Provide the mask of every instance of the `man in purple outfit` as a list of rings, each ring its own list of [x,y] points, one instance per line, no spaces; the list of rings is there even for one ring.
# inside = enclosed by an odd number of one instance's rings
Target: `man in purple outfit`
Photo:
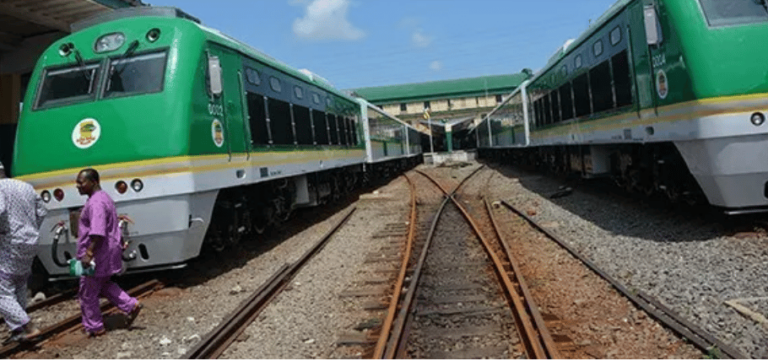
[[[95,273],[91,276],[82,276],[80,280],[79,298],[82,314],[82,322],[85,330],[92,338],[101,335],[105,332],[102,316],[99,305],[99,295],[105,297],[118,308],[127,314],[129,325],[135,319],[142,307],[138,300],[130,296],[117,285],[110,280],[111,276],[121,271],[122,264],[121,253],[122,255],[121,235],[118,218],[113,200],[100,187],[98,171],[90,168],[81,170],[76,181],[78,190],[81,195],[87,195],[88,199],[81,211],[78,227],[78,235],[77,258],[81,260],[85,269],[95,263]]]

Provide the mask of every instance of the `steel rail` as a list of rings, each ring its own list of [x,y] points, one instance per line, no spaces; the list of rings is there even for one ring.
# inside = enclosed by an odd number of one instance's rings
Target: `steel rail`
[[[483,198],[486,208],[487,213],[490,219],[496,234],[500,242],[503,246],[506,256],[510,263],[514,277],[523,295],[526,305],[526,309],[532,316],[537,329],[539,330],[539,336],[542,344],[551,359],[560,359],[564,358],[560,354],[554,341],[550,333],[529,290],[516,259],[514,258],[508,243],[501,233],[489,203],[485,198]]]
[[[334,233],[346,223],[356,209],[355,206],[345,214],[339,222],[335,225],[311,248],[307,251],[294,263],[284,265],[250,296],[245,300],[232,312],[213,330],[206,335],[204,339],[197,343],[183,358],[190,359],[211,359],[219,357],[236,338],[252,323],[264,308],[288,285],[290,281],[303,267],[313,257],[328,243]]]
[[[453,196],[463,183],[463,182],[448,196],[453,201],[480,240],[484,248],[491,259],[498,277],[500,277],[507,297],[512,303],[517,328],[520,333],[527,354],[531,357],[539,359],[544,359],[548,357],[547,349],[542,345],[542,340],[539,332],[537,332],[531,321],[521,298],[504,268],[503,264],[491,247],[489,242],[485,238],[474,220],[468,212]],[[436,184],[436,180],[432,179],[429,175],[422,173]],[[483,168],[479,167],[470,177]]]
[[[405,253],[403,257],[403,261],[401,266],[388,310],[386,318],[382,326],[381,332],[374,350],[373,358],[380,359],[384,356],[385,349],[392,325],[399,303],[398,301],[401,295],[403,285],[407,274],[408,262],[412,252],[416,221],[416,196],[415,187],[410,178],[404,174],[409,186],[411,196],[410,200],[411,202],[409,231],[407,236]]]
[[[552,232],[543,227],[517,208],[503,200],[500,202],[506,207],[523,218],[530,224],[542,232],[565,249],[589,268],[608,282],[617,290],[639,307],[663,324],[670,328],[680,335],[689,340],[700,349],[706,352],[712,352],[715,347],[728,357],[735,359],[747,359],[748,357],[731,346],[726,344],[697,326],[684,319],[676,313],[642,291],[631,292],[619,282],[610,276]]]
[[[411,277],[410,286],[402,304],[399,301],[404,283],[413,246],[413,234],[415,233],[416,213],[415,189],[409,177],[406,176],[412,191],[411,225],[406,253],[403,258],[401,268],[387,316],[378,339],[372,358],[377,359],[403,358],[405,351],[406,341],[409,333],[410,317],[407,316],[412,312],[413,302],[427,252],[431,243],[437,224],[449,197],[445,197],[433,220],[430,230],[416,266]],[[444,194],[448,194],[447,190],[441,185],[418,170],[414,171],[424,175],[438,187]],[[476,169],[461,182],[451,194],[455,192],[463,183],[484,167],[484,165]],[[397,313],[397,320],[393,321],[396,313]],[[400,312],[396,312],[399,306]]]
[[[0,348],[0,358],[7,358],[13,354],[30,348],[52,337],[69,329],[80,327],[81,317],[79,313],[48,327],[43,328],[40,335],[30,342],[14,342]],[[157,289],[163,287],[163,284],[157,280],[152,280],[130,289],[127,293],[135,297],[140,297]],[[102,302],[100,306],[101,312],[111,312],[117,308],[108,302]]]

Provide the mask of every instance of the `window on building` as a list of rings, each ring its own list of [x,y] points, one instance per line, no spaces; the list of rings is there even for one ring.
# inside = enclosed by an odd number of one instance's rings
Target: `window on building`
[[[270,77],[270,85],[273,91],[278,92],[278,93],[281,92],[281,84],[280,80],[274,77]]]
[[[430,109],[430,101],[425,101],[424,104],[424,109]]]
[[[498,94],[495,96],[496,100],[497,103],[501,103],[503,101],[502,96],[501,94]]]
[[[400,110],[403,111],[407,111],[407,107],[406,103],[401,103],[400,106]]]

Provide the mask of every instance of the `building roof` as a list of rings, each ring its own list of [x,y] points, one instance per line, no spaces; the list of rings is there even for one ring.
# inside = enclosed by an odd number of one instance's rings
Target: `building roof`
[[[449,80],[375,87],[352,89],[353,93],[373,103],[381,104],[385,103],[406,102],[472,96],[478,96],[488,94],[506,94],[511,92],[531,75],[525,73],[511,74]]]
[[[21,0],[6,0],[0,2],[0,53],[14,50],[20,47],[23,40],[29,37],[58,31],[66,33],[70,33],[70,24],[83,18],[102,12],[117,8],[145,5],[139,0],[69,0],[47,1]]]

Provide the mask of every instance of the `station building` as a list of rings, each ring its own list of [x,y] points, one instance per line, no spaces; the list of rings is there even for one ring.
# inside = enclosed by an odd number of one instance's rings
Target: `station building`
[[[0,159],[8,171],[12,166],[11,161],[17,123],[25,92],[30,83],[30,75],[40,55],[52,43],[70,33],[72,24],[94,15],[120,8],[146,5],[140,0],[1,0],[0,5]]]
[[[448,147],[446,136],[446,128],[451,135],[450,148],[457,149],[474,148],[475,144],[471,139],[475,125],[479,123],[485,115],[505,100],[508,95],[533,74],[529,69],[525,69],[520,73],[407,84],[353,89],[352,94],[361,97],[378,106],[388,113],[393,115],[425,132],[433,132],[434,151],[446,151]],[[425,145],[424,150],[429,152],[429,147]]]

